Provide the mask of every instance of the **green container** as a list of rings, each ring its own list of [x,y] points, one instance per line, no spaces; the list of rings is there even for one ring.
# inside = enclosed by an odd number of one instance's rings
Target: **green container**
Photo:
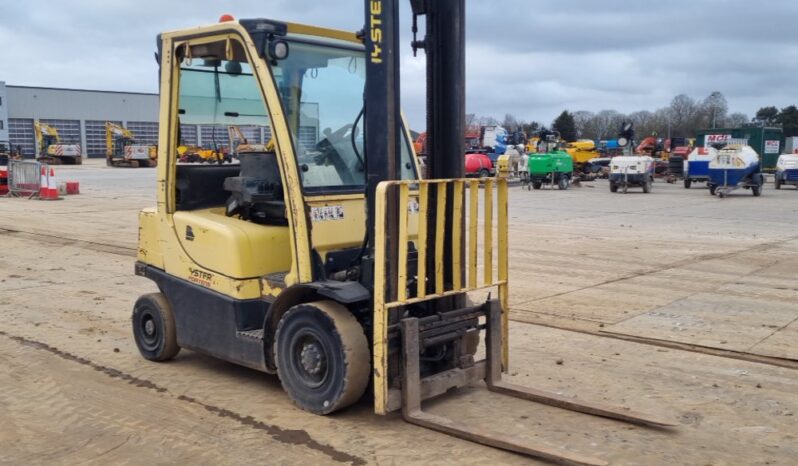
[[[748,139],[748,145],[754,149],[760,157],[761,170],[766,171],[774,171],[779,157],[783,150],[785,141],[782,128],[755,126],[748,126],[740,128],[727,128],[705,129],[696,131],[696,143],[698,147],[705,147],[707,139],[729,137],[735,139]]]
[[[560,151],[530,155],[528,159],[529,175],[534,176],[547,175],[551,173],[569,173],[573,172],[573,158],[566,152]]]

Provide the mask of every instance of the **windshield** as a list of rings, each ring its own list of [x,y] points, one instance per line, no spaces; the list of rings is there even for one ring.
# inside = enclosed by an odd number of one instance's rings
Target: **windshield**
[[[234,61],[196,58],[183,60],[180,67],[179,117],[180,121],[179,163],[235,162],[235,148],[242,138],[249,144],[266,144],[271,138],[271,125],[260,91],[249,64],[243,61]]]
[[[364,51],[360,49],[291,41],[289,56],[273,65],[273,73],[285,109],[285,113],[297,153],[297,160],[304,188],[308,191],[326,192],[331,191],[363,191],[365,183],[365,163],[363,149],[363,122],[362,113],[366,71]],[[402,179],[415,179],[415,171],[409,144],[403,132],[402,136]]]

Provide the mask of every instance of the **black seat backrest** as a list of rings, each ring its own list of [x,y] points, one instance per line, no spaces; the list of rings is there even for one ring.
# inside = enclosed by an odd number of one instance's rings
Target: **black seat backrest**
[[[177,172],[176,181],[176,209],[184,211],[223,206],[231,193],[224,190],[224,180],[229,177],[235,177],[239,175],[240,165],[197,164],[187,165],[179,164],[175,167]]]

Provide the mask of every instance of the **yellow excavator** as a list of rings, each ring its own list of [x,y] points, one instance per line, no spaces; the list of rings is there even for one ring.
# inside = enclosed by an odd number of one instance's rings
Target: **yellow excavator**
[[[227,14],[216,24],[163,33],[157,37],[161,92],[156,205],[140,212],[136,274],[154,280],[160,292],[142,295],[133,306],[132,334],[142,356],[151,361],[167,361],[186,348],[277,376],[296,407],[324,416],[356,403],[370,387],[376,415],[399,411],[408,422],[497,448],[571,464],[600,465],[605,461],[541,442],[521,441],[484,425],[474,425],[424,412],[422,402],[468,385],[483,385],[492,392],[637,424],[667,426],[674,423],[625,409],[514,385],[501,379],[508,368],[508,174],[479,180],[464,178],[465,72],[464,0],[412,1],[413,16],[426,15],[426,38],[412,43],[427,53],[429,179],[422,179],[407,127],[400,113],[398,30],[399,0],[366,0],[366,29],[358,33],[265,19],[234,19]],[[274,145],[239,152],[231,164],[180,164],[178,150],[180,125],[269,126]],[[488,299],[472,304],[466,295],[485,290]],[[479,344],[485,344],[485,358],[477,358]]]
[[[105,122],[106,148],[106,162],[108,166],[119,167],[153,167],[157,165],[157,147],[153,145],[136,144],[136,140],[133,132],[113,122]]]
[[[82,152],[80,144],[62,144],[57,130],[54,126],[34,120],[34,130],[37,146],[37,151],[36,160],[53,165],[64,164],[78,165],[82,164]]]

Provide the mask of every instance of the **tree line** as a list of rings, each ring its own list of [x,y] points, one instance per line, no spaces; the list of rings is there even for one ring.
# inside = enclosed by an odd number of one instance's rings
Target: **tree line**
[[[669,105],[654,111],[642,110],[626,114],[613,110],[605,110],[594,112],[582,110],[572,112],[565,110],[553,121],[549,127],[559,132],[564,139],[569,140],[585,139],[600,140],[615,138],[623,122],[632,121],[638,139],[653,135],[661,137],[694,137],[697,130],[709,128],[732,128],[750,124],[782,127],[786,136],[798,136],[798,107],[791,105],[780,110],[774,106],[762,107],[751,120],[745,113],[737,112],[729,113],[728,101],[720,91],[714,91],[704,99],[698,100],[683,93],[674,97]],[[541,123],[533,121],[525,121],[506,113],[503,122],[491,117],[482,117],[471,114],[465,119],[468,126],[500,124],[509,131],[523,131],[531,135],[545,126]]]

